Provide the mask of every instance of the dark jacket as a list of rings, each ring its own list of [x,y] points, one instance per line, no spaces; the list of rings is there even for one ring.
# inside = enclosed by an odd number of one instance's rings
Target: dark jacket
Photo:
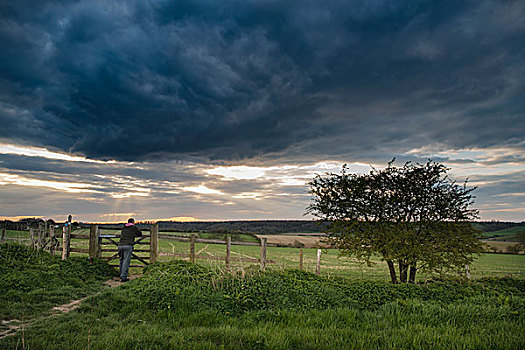
[[[122,229],[121,234],[119,245],[119,246],[128,245],[134,245],[134,238],[136,237],[140,237],[142,236],[142,232],[134,225],[129,225],[131,226],[126,226]]]

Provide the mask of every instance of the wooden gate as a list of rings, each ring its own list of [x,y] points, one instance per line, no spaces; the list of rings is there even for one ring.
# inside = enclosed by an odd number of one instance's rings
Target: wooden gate
[[[40,249],[48,249],[54,256],[55,250],[59,247],[59,242],[55,234],[55,227],[53,224],[46,222],[40,222],[36,225],[34,224],[30,225],[29,230],[31,243],[33,248]]]
[[[89,236],[81,234],[71,234],[69,230],[64,230],[63,245],[63,259],[67,259],[70,252],[88,253],[90,259],[102,259],[108,262],[119,259],[118,250],[118,242],[121,234],[101,234],[96,224],[91,224]],[[135,246],[138,247],[133,249],[132,258],[142,264],[129,265],[132,267],[143,267],[156,262],[158,253],[158,224],[152,224],[150,234],[144,234],[135,240]],[[89,239],[89,249],[77,248],[71,247],[71,238]],[[146,257],[137,255],[136,253],[143,253],[148,252],[150,256]],[[104,256],[104,253],[114,253],[109,256]],[[109,264],[114,267],[118,267],[118,264]]]
[[[98,242],[100,249],[100,254],[99,258],[107,261],[108,263],[114,260],[119,260],[118,247],[118,240],[120,237],[120,235],[104,235],[100,234],[102,235],[98,235]],[[135,240],[135,246],[140,246],[147,245],[148,247],[147,249],[141,248],[134,248],[130,258],[133,260],[137,260],[144,265],[132,264],[131,263],[130,267],[143,267],[150,264],[146,259],[150,260],[150,257],[140,257],[134,253],[150,252],[151,240],[145,241],[147,238],[151,238],[151,235],[143,234],[143,236]],[[102,254],[104,252],[110,252],[115,254],[108,257],[103,257]],[[118,264],[110,264],[110,266],[118,267]]]

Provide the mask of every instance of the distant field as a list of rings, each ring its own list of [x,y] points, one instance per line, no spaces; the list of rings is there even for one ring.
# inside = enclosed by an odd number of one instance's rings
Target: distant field
[[[282,245],[288,245],[296,247],[313,248],[321,247],[326,245],[320,242],[322,237],[311,235],[305,236],[299,235],[285,234],[279,235],[256,235],[259,239],[266,238],[268,243]]]
[[[521,233],[525,233],[525,226],[515,226],[517,227],[508,228],[495,231],[487,232],[483,232],[483,237],[489,238],[490,237],[500,237],[504,239],[508,239],[512,238],[515,239]]]
[[[6,230],[6,238],[11,239],[23,240],[28,239],[30,238],[29,233],[28,231],[22,231]]]
[[[497,249],[497,252],[507,252],[509,246],[514,246],[518,245],[518,242],[506,241],[500,241],[488,240],[483,242],[493,249]],[[520,254],[524,254],[525,252],[522,250],[520,250]]]

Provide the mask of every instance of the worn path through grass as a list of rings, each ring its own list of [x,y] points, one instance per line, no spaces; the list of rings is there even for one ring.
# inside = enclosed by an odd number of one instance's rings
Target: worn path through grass
[[[36,316],[28,320],[22,321],[18,319],[6,320],[1,320],[1,325],[8,328],[0,330],[0,339],[17,334],[18,332],[22,332],[30,326],[37,322],[43,321],[57,316],[71,312],[80,306],[82,302],[83,302],[90,297],[94,297],[106,291],[106,288],[96,293],[77,299],[65,304],[59,305],[54,307],[43,315]],[[103,285],[113,288],[120,286],[122,283],[119,278],[113,278],[103,282]],[[141,275],[131,275],[127,277],[131,280],[138,278]]]

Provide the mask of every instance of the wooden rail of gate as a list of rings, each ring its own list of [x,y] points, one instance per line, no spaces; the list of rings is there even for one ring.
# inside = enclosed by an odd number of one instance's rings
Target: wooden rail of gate
[[[119,259],[118,248],[118,244],[117,239],[120,238],[120,235],[98,235],[98,248],[97,252],[98,254],[94,257],[100,258],[109,262],[113,260]],[[147,258],[136,255],[135,253],[146,252],[150,252],[149,246],[148,249],[134,249],[131,255],[131,259],[140,261],[144,265],[130,265],[130,267],[142,267],[149,264],[149,262],[145,260],[149,258]],[[151,235],[143,234],[142,236],[135,240],[135,245],[151,245],[151,240],[146,242],[144,240],[151,237]],[[107,252],[116,253],[109,257],[102,257],[102,252]],[[112,266],[118,267],[119,265],[109,264]],[[111,246],[111,248],[106,248],[102,246]]]
[[[105,260],[109,262],[113,260],[119,259],[118,252],[118,246],[119,234],[100,234],[97,224],[91,224],[89,235],[83,234],[76,234],[72,233],[66,224],[63,235],[63,251],[62,258],[67,259],[71,252],[88,253],[91,260],[96,258]],[[150,234],[144,234],[135,240],[135,245],[140,246],[147,246],[147,249],[141,248],[133,249],[132,260],[137,260],[144,265],[130,265],[130,267],[143,267],[152,263],[156,262],[158,254],[158,224],[152,224]],[[89,248],[81,248],[71,247],[71,239],[89,239]],[[142,252],[149,252],[149,257],[138,256],[136,253]],[[110,256],[103,256],[104,252],[115,253]],[[118,264],[110,264],[111,266],[118,267]]]

